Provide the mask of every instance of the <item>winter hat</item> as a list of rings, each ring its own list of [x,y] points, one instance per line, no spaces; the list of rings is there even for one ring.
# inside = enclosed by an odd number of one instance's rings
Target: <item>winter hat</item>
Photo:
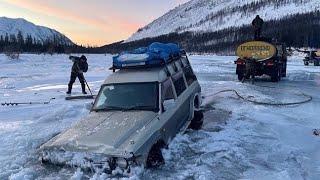
[[[80,60],[82,60],[87,61],[87,60],[86,56],[82,55],[80,58]]]

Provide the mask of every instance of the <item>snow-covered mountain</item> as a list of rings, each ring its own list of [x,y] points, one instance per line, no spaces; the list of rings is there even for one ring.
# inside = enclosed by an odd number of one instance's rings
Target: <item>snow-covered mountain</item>
[[[74,44],[71,40],[61,33],[53,29],[52,29],[45,27],[36,25],[24,19],[20,18],[15,19],[4,17],[0,17],[0,37],[2,34],[3,38],[7,35],[17,35],[20,31],[25,39],[28,35],[31,35],[33,39],[42,43],[49,40],[49,41],[53,41],[55,38],[61,44],[66,44],[70,45]]]
[[[312,12],[320,9],[320,0],[245,0],[192,0],[175,8],[146,26],[140,29],[124,42],[128,42],[138,40],[150,37],[154,37],[175,32],[179,33],[187,31],[194,32],[212,32],[225,29],[231,27],[241,27],[239,26],[250,24],[253,18],[258,14],[265,20],[277,20],[290,15]]]

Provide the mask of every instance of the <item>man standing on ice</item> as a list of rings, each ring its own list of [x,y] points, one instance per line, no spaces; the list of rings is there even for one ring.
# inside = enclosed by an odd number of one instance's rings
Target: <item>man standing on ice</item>
[[[87,94],[87,92],[85,90],[85,83],[84,72],[87,72],[88,68],[87,58],[83,55],[80,57],[70,56],[69,58],[73,63],[72,69],[71,72],[70,80],[68,86],[68,91],[65,93],[70,94],[71,94],[73,84],[75,81],[78,76],[78,78],[81,84],[83,94]]]
[[[254,34],[254,39],[257,40],[261,38],[261,33],[262,27],[264,23],[263,18],[262,20],[258,14],[255,19],[252,21],[252,25],[254,29],[255,33]]]

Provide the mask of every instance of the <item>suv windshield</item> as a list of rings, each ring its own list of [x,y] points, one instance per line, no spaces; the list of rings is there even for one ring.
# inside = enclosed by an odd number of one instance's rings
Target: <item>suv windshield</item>
[[[146,110],[157,111],[159,110],[158,103],[158,83],[134,83],[116,84],[104,85],[101,89],[97,98],[96,99],[93,109],[94,111],[113,110]]]

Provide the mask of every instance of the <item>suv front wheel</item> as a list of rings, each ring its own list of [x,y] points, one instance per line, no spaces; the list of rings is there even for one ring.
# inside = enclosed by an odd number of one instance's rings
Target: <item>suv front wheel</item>
[[[194,111],[194,117],[191,121],[190,126],[189,124],[189,129],[198,130],[202,128],[203,122],[203,118],[204,116],[202,111]]]
[[[161,149],[165,147],[164,143],[159,142],[155,144],[154,144],[150,150],[147,158],[146,163],[147,168],[156,168],[166,163],[163,157]]]

